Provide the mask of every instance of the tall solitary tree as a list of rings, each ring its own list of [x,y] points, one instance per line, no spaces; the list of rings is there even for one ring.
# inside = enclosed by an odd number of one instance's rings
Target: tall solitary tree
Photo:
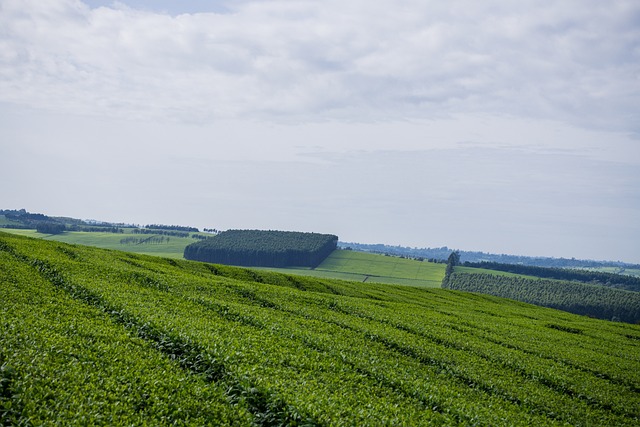
[[[453,251],[449,256],[447,261],[447,265],[445,271],[445,275],[442,282],[442,286],[444,287],[448,284],[451,274],[453,273],[454,267],[460,263],[460,256],[458,251]]]

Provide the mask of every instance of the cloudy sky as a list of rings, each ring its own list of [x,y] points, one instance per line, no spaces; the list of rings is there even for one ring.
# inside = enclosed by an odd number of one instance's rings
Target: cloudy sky
[[[128,0],[0,0],[0,208],[120,222],[181,224],[222,229],[237,228],[278,229],[335,233],[344,241],[424,247],[448,247],[487,252],[616,260],[640,263],[640,4],[637,0],[407,1],[262,0],[178,1]]]

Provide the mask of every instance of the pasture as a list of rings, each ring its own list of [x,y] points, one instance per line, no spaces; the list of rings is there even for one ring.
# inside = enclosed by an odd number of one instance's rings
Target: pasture
[[[361,252],[336,250],[319,266],[315,269],[300,267],[283,268],[253,267],[258,270],[276,271],[296,275],[367,282],[371,282],[426,287],[440,287],[444,273],[445,265]],[[6,232],[19,235],[57,241],[72,244],[77,244],[147,255],[151,255],[183,260],[184,247],[197,241],[191,237],[186,238],[167,236],[163,243],[121,244],[122,239],[134,236],[142,238],[154,237],[163,237],[159,234],[134,235],[132,229],[124,229],[124,233],[81,232],[69,231],[57,235],[43,234],[33,230],[11,229],[2,229]]]

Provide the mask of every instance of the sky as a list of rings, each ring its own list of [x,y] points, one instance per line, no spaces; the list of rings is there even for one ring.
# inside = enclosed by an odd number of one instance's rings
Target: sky
[[[422,247],[442,247],[521,255],[640,262],[640,3],[636,0],[435,1],[235,0],[206,1],[98,0],[0,0],[0,209],[20,209],[52,215],[141,224],[163,223],[220,229],[273,229],[333,233],[342,241]]]

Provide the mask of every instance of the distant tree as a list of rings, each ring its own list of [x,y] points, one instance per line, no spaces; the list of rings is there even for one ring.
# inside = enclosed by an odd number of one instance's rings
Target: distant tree
[[[449,255],[447,263],[453,267],[460,264],[460,255],[458,251],[454,251]]]
[[[219,233],[214,237],[190,244],[185,248],[184,255],[185,259],[231,265],[285,267],[290,266],[303,266],[316,267],[332,252],[336,249],[338,239],[336,235],[282,231],[240,230],[229,230]]]
[[[145,228],[153,230],[170,230],[182,232],[199,232],[199,229],[195,227],[185,226],[174,225],[154,224],[149,224],[151,225],[147,225],[143,228]]]
[[[445,270],[445,274],[442,283],[442,287],[446,287],[454,270],[454,267],[460,263],[460,255],[458,251],[453,251],[449,256],[447,260],[447,265]]]
[[[65,231],[66,228],[64,224],[53,222],[38,222],[36,226],[36,231],[40,233],[47,234],[59,234]]]
[[[448,277],[447,282],[443,284],[443,288],[488,294],[520,301],[602,319],[635,323],[640,322],[640,293],[631,291],[573,281],[565,281],[552,279],[517,277],[475,273],[467,273],[455,272]]]
[[[465,262],[464,266],[508,272],[511,273],[560,280],[579,281],[585,283],[589,283],[616,288],[640,292],[640,277],[595,271],[550,267],[544,267],[508,264],[489,262],[473,263]]]

